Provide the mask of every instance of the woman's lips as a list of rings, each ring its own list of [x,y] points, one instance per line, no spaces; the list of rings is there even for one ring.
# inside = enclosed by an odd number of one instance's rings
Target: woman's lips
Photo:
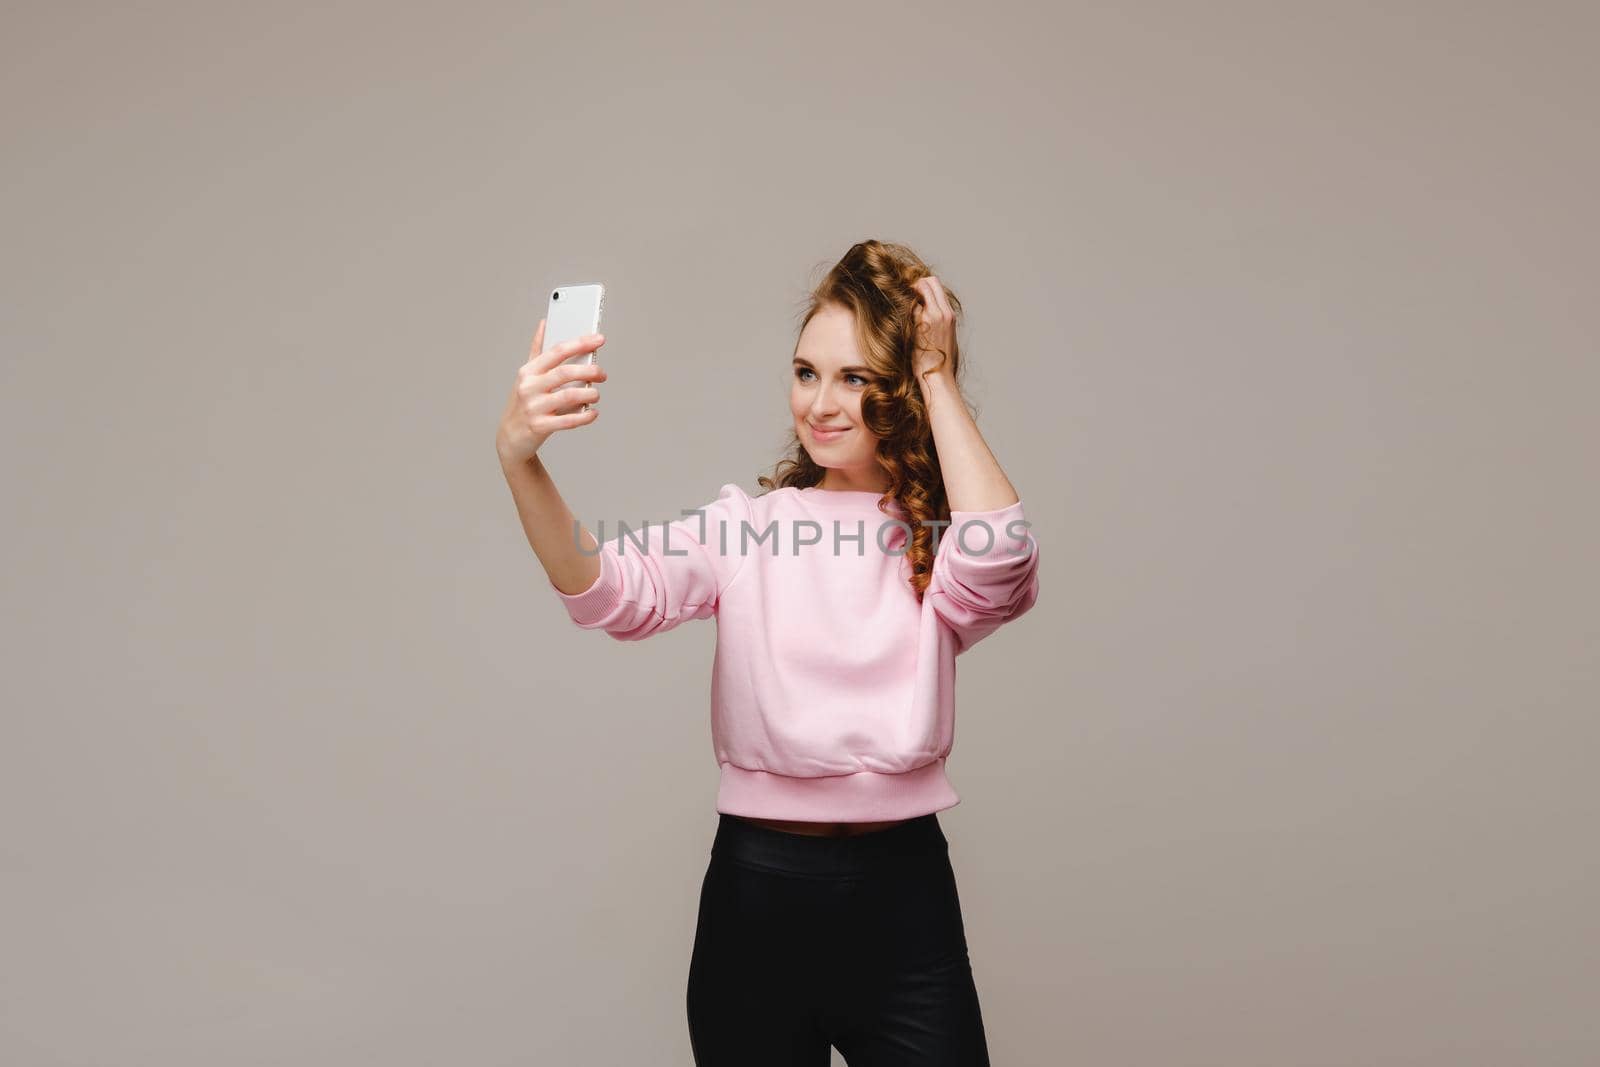
[[[833,430],[823,430],[810,424],[807,424],[814,438],[821,442],[827,442],[835,440],[847,433],[850,428],[846,427]]]

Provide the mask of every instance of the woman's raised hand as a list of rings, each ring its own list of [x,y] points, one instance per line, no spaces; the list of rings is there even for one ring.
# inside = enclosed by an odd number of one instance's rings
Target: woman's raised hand
[[[503,461],[525,462],[533,457],[553,432],[588,425],[598,417],[598,406],[591,406],[588,411],[577,410],[584,404],[597,405],[600,396],[595,384],[578,384],[562,388],[568,382],[599,383],[608,377],[601,365],[568,364],[564,361],[603,346],[603,334],[589,334],[542,350],[546,320],[540,319],[527,361],[518,369],[516,382],[497,430],[496,447]]]

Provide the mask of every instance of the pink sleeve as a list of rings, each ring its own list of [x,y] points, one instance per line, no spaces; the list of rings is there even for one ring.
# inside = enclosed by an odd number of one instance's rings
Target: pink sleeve
[[[599,545],[600,574],[589,589],[570,595],[550,584],[575,624],[584,629],[602,629],[617,640],[634,641],[670,630],[688,620],[709,618],[715,613],[720,596],[743,562],[741,524],[752,517],[747,497],[737,485],[725,483],[716,500],[671,522],[650,521],[626,533],[609,532]]]
[[[1008,620],[1026,613],[1037,600],[1039,589],[1039,545],[1027,528],[1021,500],[1003,508],[984,511],[951,511],[951,525],[942,529],[926,594],[935,614],[956,633],[957,653],[967,650]]]

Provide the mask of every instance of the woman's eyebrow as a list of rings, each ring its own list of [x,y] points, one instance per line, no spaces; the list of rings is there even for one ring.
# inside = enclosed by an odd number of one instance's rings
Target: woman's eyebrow
[[[871,369],[865,366],[853,365],[840,368],[840,373],[863,372],[867,372]],[[803,357],[797,356],[791,361],[796,364],[802,364],[815,370],[815,365]]]

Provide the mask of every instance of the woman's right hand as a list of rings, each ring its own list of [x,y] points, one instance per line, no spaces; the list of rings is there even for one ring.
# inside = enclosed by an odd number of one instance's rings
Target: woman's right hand
[[[604,344],[603,334],[591,334],[553,346],[549,351],[542,351],[546,320],[540,319],[527,361],[518,369],[516,382],[497,430],[496,447],[503,462],[527,462],[554,432],[588,425],[598,417],[598,406],[592,406],[587,412],[576,410],[583,404],[597,405],[600,391],[592,384],[581,384],[565,389],[557,388],[568,381],[597,383],[608,378],[601,365],[566,364],[571,357],[596,350]]]

